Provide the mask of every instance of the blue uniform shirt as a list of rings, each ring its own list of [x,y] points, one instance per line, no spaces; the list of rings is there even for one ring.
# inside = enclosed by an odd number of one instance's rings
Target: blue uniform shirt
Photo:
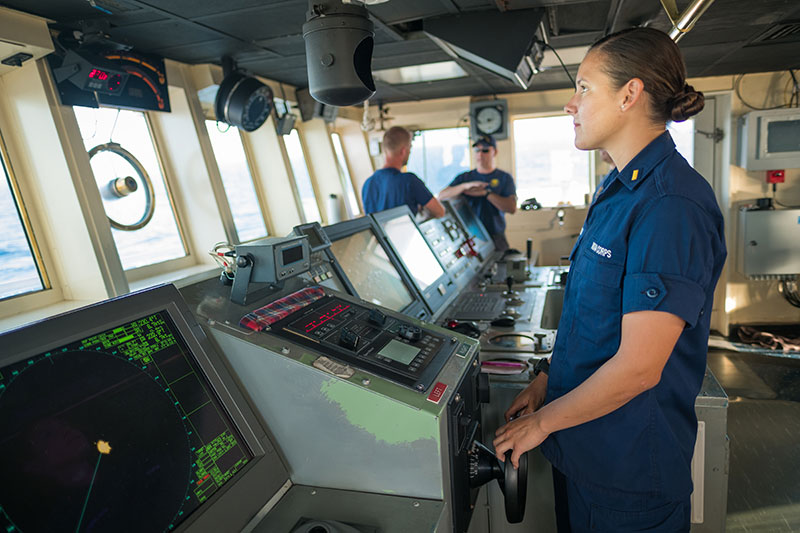
[[[367,179],[362,188],[362,197],[365,213],[368,214],[382,211],[403,205],[408,205],[412,212],[416,214],[421,206],[426,205],[433,196],[423,182],[414,173],[406,173],[394,168],[384,168],[376,171]]]
[[[551,434],[540,449],[556,468],[577,482],[625,492],[647,493],[677,499],[688,497],[692,489],[690,470],[697,428],[694,404],[705,374],[709,328],[714,289],[726,257],[722,216],[711,187],[676,150],[668,131],[645,147],[621,172],[610,172],[588,212],[582,232],[573,249],[562,314],[552,357],[547,387],[546,404],[578,387],[618,351],[621,338],[621,325],[623,314],[646,310],[664,311],[678,316],[687,323],[665,367],[659,384],[601,418]]]
[[[482,181],[489,184],[488,189],[501,196],[508,197],[516,194],[516,189],[514,181],[511,175],[501,170],[497,169],[488,174],[482,174],[474,169],[458,175],[449,185],[452,186],[471,181]],[[484,197],[462,196],[469,202],[470,206],[486,228],[490,235],[503,234],[506,224],[503,211],[501,211]]]

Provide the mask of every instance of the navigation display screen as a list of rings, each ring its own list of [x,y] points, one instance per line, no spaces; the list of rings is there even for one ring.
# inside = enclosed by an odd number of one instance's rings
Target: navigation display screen
[[[424,291],[442,276],[444,275],[444,271],[419,230],[409,215],[405,215],[383,222],[383,229],[392,244],[421,290]]]
[[[413,296],[390,260],[374,233],[369,228],[333,242],[331,248],[340,265],[362,299],[388,308],[400,312],[413,302]]]
[[[488,242],[488,238],[482,226],[478,221],[469,207],[466,203],[462,203],[457,206],[458,214],[464,222],[470,237],[474,237],[479,240],[484,242]]]
[[[127,532],[173,530],[254,458],[212,389],[167,312],[157,312],[0,368],[0,473],[0,531],[104,531]]]

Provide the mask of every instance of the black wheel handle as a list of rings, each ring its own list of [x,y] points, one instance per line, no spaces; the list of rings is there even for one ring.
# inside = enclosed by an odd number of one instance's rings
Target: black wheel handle
[[[511,462],[512,451],[508,450],[505,454],[503,489],[505,504],[506,517],[509,523],[521,523],[524,517],[527,494],[528,460],[527,452],[521,455],[519,461],[519,468],[514,468]]]

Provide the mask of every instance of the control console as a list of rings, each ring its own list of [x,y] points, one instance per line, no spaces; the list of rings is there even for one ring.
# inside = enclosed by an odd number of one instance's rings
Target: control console
[[[419,391],[425,391],[451,355],[460,349],[466,353],[468,346],[459,344],[455,338],[445,336],[384,314],[375,307],[365,307],[336,296],[329,295],[271,325],[272,333],[374,373],[392,381]]]

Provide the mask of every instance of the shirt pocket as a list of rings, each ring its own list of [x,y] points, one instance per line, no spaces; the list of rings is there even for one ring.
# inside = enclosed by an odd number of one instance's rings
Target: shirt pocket
[[[625,266],[610,261],[589,250],[584,250],[579,262],[578,276],[579,280],[577,310],[571,335],[596,346],[611,349],[610,354],[615,353],[620,341],[622,298],[622,282]]]

